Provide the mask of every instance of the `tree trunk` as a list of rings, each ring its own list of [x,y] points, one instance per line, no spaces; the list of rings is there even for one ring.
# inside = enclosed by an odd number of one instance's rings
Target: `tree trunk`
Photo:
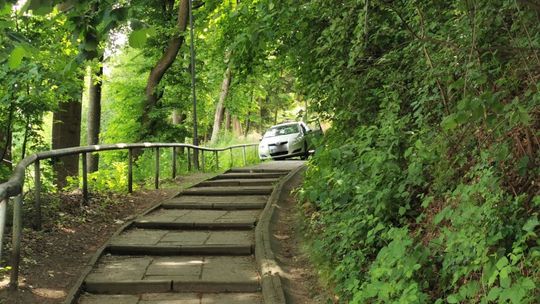
[[[248,116],[246,120],[246,125],[244,133],[244,137],[247,137],[250,130],[251,125],[250,114],[249,112],[248,115]]]
[[[102,86],[103,66],[100,66],[95,73],[92,69],[90,72],[90,81],[88,89],[88,94],[89,98],[87,120],[87,145],[95,145],[99,144],[99,140],[101,113],[101,98]],[[88,172],[94,172],[98,170],[99,164],[99,154],[89,154],[87,160]]]
[[[210,143],[215,143],[218,137],[221,125],[223,120],[223,116],[225,108],[224,107],[224,103],[229,91],[231,78],[231,70],[229,66],[228,66],[224,74],[223,80],[222,84],[219,99],[216,108],[214,118],[214,122],[211,136]]]
[[[238,137],[242,135],[242,126],[237,116],[232,116],[232,130],[235,137]]]
[[[5,133],[4,130],[0,130],[0,167],[7,167],[10,172],[13,166],[12,163],[12,136],[11,132]],[[0,181],[0,183],[2,182],[4,181]]]
[[[225,130],[227,131],[231,131],[231,116],[230,111],[226,109],[225,112]]]
[[[6,166],[11,171],[13,166],[12,161],[12,131],[13,117],[15,109],[14,103],[12,101],[10,108],[8,118],[6,125],[3,129],[0,129],[0,166]]]
[[[58,149],[79,146],[80,142],[81,110],[81,103],[77,100],[71,100],[67,102],[60,102],[58,111],[53,114],[52,143],[52,149]],[[59,190],[66,186],[67,176],[78,176],[78,162],[79,156],[77,155],[59,158],[53,165],[54,172],[56,173],[56,183]]]
[[[179,30],[178,35],[171,38],[162,56],[152,69],[149,75],[145,91],[146,101],[145,99],[144,110],[141,119],[142,130],[141,131],[141,140],[155,132],[155,122],[151,120],[149,116],[150,112],[158,102],[162,94],[158,90],[159,84],[166,72],[174,62],[181,46],[184,42],[184,38],[183,34],[187,28],[189,8],[189,0],[180,0],[177,21],[177,26]]]
[[[179,125],[183,123],[187,117],[187,115],[185,114],[180,114],[179,110],[178,109],[174,109],[172,113],[172,124],[175,125]],[[179,136],[176,139],[177,142],[182,143],[185,141],[185,136],[183,135]],[[184,147],[180,147],[179,149],[179,153],[182,154],[184,154]]]

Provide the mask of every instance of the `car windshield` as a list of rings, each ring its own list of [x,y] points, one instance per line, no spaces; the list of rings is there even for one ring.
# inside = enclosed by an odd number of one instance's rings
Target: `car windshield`
[[[289,125],[277,126],[271,128],[265,133],[264,138],[272,137],[276,136],[287,135],[291,134],[300,133],[300,130],[297,124],[293,124]]]

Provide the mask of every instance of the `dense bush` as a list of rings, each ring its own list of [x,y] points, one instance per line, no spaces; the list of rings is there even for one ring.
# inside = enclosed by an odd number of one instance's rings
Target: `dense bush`
[[[332,129],[310,164],[301,196],[311,205],[307,220],[316,261],[324,267],[342,302],[361,303],[538,303],[540,296],[539,190],[540,60],[540,8],[527,1],[447,1],[313,1],[282,1],[268,8],[281,42],[275,49],[296,72],[315,108],[332,121]],[[289,30],[292,23],[296,31]]]

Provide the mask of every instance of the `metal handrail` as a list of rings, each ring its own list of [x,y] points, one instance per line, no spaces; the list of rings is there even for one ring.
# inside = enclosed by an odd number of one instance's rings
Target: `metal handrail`
[[[191,170],[191,165],[190,149],[202,153],[201,159],[204,171],[205,163],[204,152],[213,152],[216,158],[215,165],[219,171],[219,161],[218,152],[230,150],[231,166],[234,162],[232,150],[238,148],[242,148],[243,162],[247,165],[246,154],[246,148],[259,146],[256,144],[248,144],[234,145],[222,148],[211,148],[179,143],[135,143],[131,144],[119,143],[120,144],[99,145],[76,147],[39,152],[29,156],[20,161],[14,169],[11,177],[7,182],[0,184],[0,259],[2,255],[2,248],[6,219],[6,211],[9,198],[14,197],[13,215],[12,252],[11,258],[12,266],[9,286],[15,290],[18,286],[18,278],[20,255],[20,243],[22,232],[22,198],[26,168],[33,164],[35,169],[35,207],[36,215],[34,224],[35,228],[41,229],[41,201],[40,197],[41,187],[40,160],[82,154],[82,163],[83,199],[88,199],[87,163],[86,165],[87,153],[97,153],[116,150],[128,150],[128,192],[132,193],[132,178],[133,150],[154,148],[156,152],[155,160],[156,164],[155,188],[159,188],[159,170],[160,148],[173,148],[172,177],[176,176],[176,148],[187,148],[188,160],[188,170]],[[194,164],[194,168],[199,169],[198,163]]]

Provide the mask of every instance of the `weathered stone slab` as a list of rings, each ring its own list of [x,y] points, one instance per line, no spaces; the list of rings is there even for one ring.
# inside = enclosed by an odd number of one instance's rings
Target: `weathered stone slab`
[[[244,210],[263,209],[267,203],[268,196],[264,195],[234,196],[194,196],[182,195],[166,201],[161,206],[166,209],[194,209],[213,210],[211,209],[220,210]]]
[[[80,297],[78,304],[139,304],[139,295],[103,295],[85,294]]]
[[[217,186],[213,187],[200,187],[190,188],[183,191],[182,194],[188,195],[213,196],[220,196],[235,195],[233,196],[242,195],[270,195],[273,189],[273,186],[234,186],[226,187]]]
[[[273,164],[274,168],[261,168],[262,163],[257,165],[249,167],[235,168],[230,169],[227,173],[280,173],[284,175],[288,174],[290,172],[289,169],[284,169],[280,168],[280,164]]]
[[[122,257],[107,255],[101,258],[96,268],[87,276],[86,281],[104,281],[111,282],[118,281],[141,280],[143,279],[147,268],[153,260],[149,257]]]
[[[181,194],[176,197],[166,201],[166,203],[256,203],[266,203],[268,199],[268,195],[261,195],[239,196],[213,196],[207,197],[184,195],[186,194]]]
[[[143,229],[131,229],[111,239],[106,251],[113,254],[148,255],[160,255],[203,254],[213,255],[217,254],[228,255],[250,255],[254,246],[254,236],[252,231],[239,230],[220,231],[222,230],[204,230],[200,231],[196,230],[178,231]]]
[[[287,174],[285,173],[280,172],[256,173],[236,173],[232,172],[234,173],[227,173],[219,175],[213,178],[212,180],[227,179],[256,179],[275,178],[280,178]]]
[[[222,210],[189,210],[167,209],[159,209],[151,213],[138,219],[137,222],[160,222],[183,223],[224,223],[237,222],[241,223],[248,222],[255,222],[260,214],[260,210],[236,210],[232,211]]]
[[[181,304],[238,304],[259,304],[263,303],[261,294],[257,293],[237,293],[215,294],[181,293],[148,293],[150,294],[134,295],[102,295],[86,294],[82,295],[79,301],[79,304]]]
[[[216,257],[208,256],[141,257],[125,256],[104,256],[100,261],[96,269],[88,275],[85,281],[85,290],[94,293],[119,294],[139,294],[145,292],[167,292],[171,290],[186,292],[246,292],[259,290],[259,276],[252,256],[220,256]]]
[[[206,187],[227,186],[263,186],[272,185],[278,182],[280,180],[276,178],[262,178],[260,179],[222,179],[205,181],[200,183],[195,186],[198,187]]]

